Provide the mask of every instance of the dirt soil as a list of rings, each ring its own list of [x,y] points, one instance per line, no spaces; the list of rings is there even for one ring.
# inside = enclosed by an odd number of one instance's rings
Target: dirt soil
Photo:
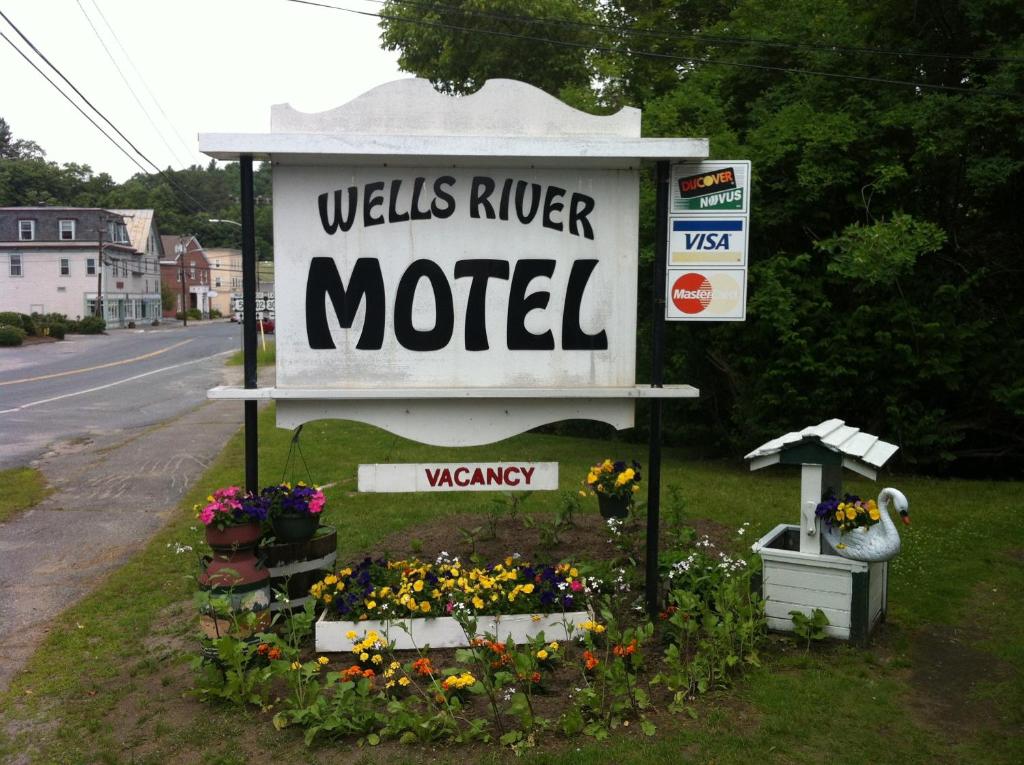
[[[605,560],[621,556],[610,541],[610,535],[605,521],[595,512],[583,512],[574,516],[572,526],[558,530],[556,539],[546,538],[538,526],[551,523],[551,516],[537,516],[536,525],[528,527],[521,518],[502,517],[496,521],[493,536],[483,515],[471,514],[449,516],[440,521],[413,527],[387,537],[376,547],[362,554],[374,557],[435,559],[442,551],[469,561],[474,555],[484,564],[497,562],[516,552],[533,563],[545,563]],[[696,530],[698,539],[705,534],[721,551],[734,552],[736,546],[732,529],[716,522],[700,519],[688,519],[688,525]],[[642,560],[646,533],[645,518],[628,517],[622,527],[622,537],[636,554],[638,560]],[[660,549],[666,549],[672,529],[661,528]],[[470,541],[463,532],[478,530]]]

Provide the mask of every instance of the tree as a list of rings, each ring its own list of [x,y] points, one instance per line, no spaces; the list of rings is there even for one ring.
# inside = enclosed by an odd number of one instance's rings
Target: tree
[[[558,58],[560,66],[522,77],[555,94],[572,92],[574,104],[604,110],[627,104],[644,109],[644,134],[708,136],[713,157],[752,159],[754,175],[748,320],[741,324],[671,324],[667,329],[667,379],[693,383],[702,390],[700,402],[672,404],[665,421],[686,423],[668,435],[678,442],[715,444],[735,455],[779,433],[836,415],[900,444],[905,459],[929,470],[1021,475],[1024,458],[1024,318],[1019,301],[1024,224],[1018,205],[1024,186],[1024,150],[1018,128],[1024,121],[1024,39],[1021,5],[995,0],[942,0],[920,5],[888,0],[682,2],[615,0],[595,6],[599,23],[587,32],[575,22],[591,20],[554,2],[536,2],[515,15],[546,19],[530,33],[569,45],[486,36],[482,29],[505,29],[512,21],[475,16],[462,23],[475,25],[471,44],[488,50],[484,65],[475,66],[453,51],[467,33],[415,24],[416,3],[391,2],[402,18],[383,21],[385,43],[402,52],[399,64],[450,92],[464,92],[485,77],[517,76],[522,63]],[[646,267],[652,254],[653,194],[644,185],[640,258]],[[461,12],[481,6],[467,1],[457,4]]]
[[[27,140],[15,140],[11,129],[6,120],[0,117],[0,160],[13,159],[41,159],[45,157],[45,153],[35,142]]]

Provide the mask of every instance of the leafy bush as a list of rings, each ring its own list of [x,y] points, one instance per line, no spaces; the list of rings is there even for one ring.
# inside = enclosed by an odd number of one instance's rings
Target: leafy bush
[[[87,316],[78,321],[78,332],[85,334],[102,334],[106,328],[106,323],[103,318],[95,316]]]
[[[36,335],[38,331],[36,324],[32,316],[16,312],[6,311],[0,313],[0,325],[5,325],[22,329],[26,335]]]
[[[59,339],[64,339],[67,332],[73,331],[72,326],[74,322],[68,320],[64,314],[58,313],[49,313],[45,314],[33,313],[31,317],[37,328],[38,334],[46,335]]]
[[[26,334],[19,326],[0,325],[0,345],[5,347],[18,346],[22,344]]]
[[[223,317],[223,314],[218,310],[214,308],[211,308],[209,314],[209,319],[218,319]]]
[[[46,326],[45,329],[48,333],[50,337],[60,340],[64,340],[67,330],[67,326],[62,323],[55,323]]]
[[[195,320],[197,321],[203,319],[202,314],[200,310],[195,308],[191,308],[187,311],[187,315],[190,320]]]

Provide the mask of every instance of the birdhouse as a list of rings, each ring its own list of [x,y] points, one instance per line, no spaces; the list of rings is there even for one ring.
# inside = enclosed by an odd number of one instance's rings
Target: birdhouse
[[[792,611],[797,610],[809,615],[820,608],[830,620],[825,632],[834,637],[864,643],[876,625],[884,619],[887,607],[887,557],[896,554],[891,550],[847,551],[835,532],[824,527],[815,509],[828,496],[842,497],[842,475],[845,468],[873,480],[898,447],[834,418],[770,440],[745,456],[754,471],[777,463],[801,466],[799,525],[780,524],[752,546],[763,560],[763,591],[769,628],[780,631],[793,631]],[[904,516],[906,499],[897,491],[885,488],[879,499],[880,513],[887,513],[886,503],[891,500]],[[899,538],[887,515],[872,542],[895,538],[895,551],[899,550]]]

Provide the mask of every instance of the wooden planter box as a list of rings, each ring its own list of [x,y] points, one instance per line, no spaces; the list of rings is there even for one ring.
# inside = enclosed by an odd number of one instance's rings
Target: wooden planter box
[[[386,622],[373,620],[355,621],[329,620],[326,612],[317,620],[315,628],[315,646],[317,652],[346,652],[370,630],[375,630],[389,641],[394,641],[396,650],[410,650],[418,648],[466,647],[468,643],[465,633],[456,620],[450,617],[416,618]],[[501,641],[509,641],[516,644],[525,642],[543,632],[547,640],[566,640],[569,636],[565,625],[573,624],[578,635],[582,623],[593,618],[588,611],[554,614],[520,614],[477,617],[477,635],[491,634]],[[356,632],[358,636],[355,642],[345,636],[350,631]]]
[[[876,626],[884,620],[887,607],[887,562],[868,563],[849,560],[834,554],[799,553],[800,529],[795,525],[780,524],[754,544],[753,549],[758,552],[763,561],[762,584],[768,628],[776,631],[793,632],[793,623],[789,611],[798,610],[809,616],[816,607],[824,612],[830,623],[825,632],[832,637],[864,644]]]
[[[260,548],[270,575],[271,600],[270,607],[272,612],[300,609],[310,600],[309,591],[310,587],[333,571],[336,561],[337,533],[334,527],[322,525],[311,540],[300,542],[263,544]],[[279,599],[280,592],[287,593],[288,603]]]

